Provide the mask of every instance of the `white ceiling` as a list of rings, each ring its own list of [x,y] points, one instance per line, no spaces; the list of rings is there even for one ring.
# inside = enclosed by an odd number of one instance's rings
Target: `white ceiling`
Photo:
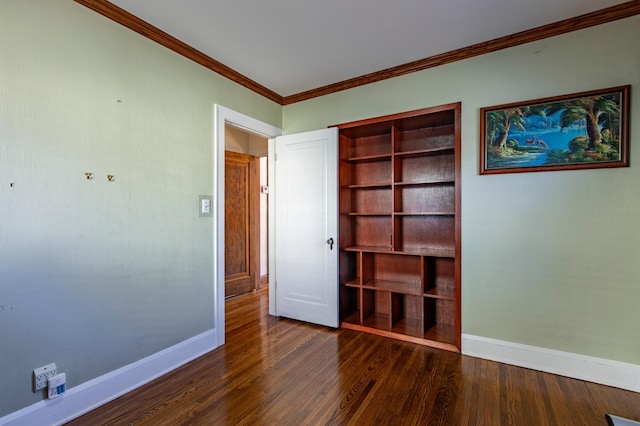
[[[287,96],[486,41],[620,4],[627,0],[343,0],[110,0],[116,5],[282,96]]]

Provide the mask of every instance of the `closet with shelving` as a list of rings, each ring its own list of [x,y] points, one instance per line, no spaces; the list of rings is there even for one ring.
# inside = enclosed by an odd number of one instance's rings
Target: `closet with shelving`
[[[339,133],[339,265],[341,326],[460,352],[461,329],[460,315],[460,103],[436,107],[338,125]]]

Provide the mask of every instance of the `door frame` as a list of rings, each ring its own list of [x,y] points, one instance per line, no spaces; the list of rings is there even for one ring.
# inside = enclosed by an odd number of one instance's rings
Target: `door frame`
[[[245,131],[268,139],[269,161],[269,179],[271,178],[273,158],[272,158],[274,138],[283,134],[281,129],[215,103],[214,107],[213,174],[214,191],[213,198],[214,213],[213,236],[213,255],[214,259],[213,274],[215,321],[214,327],[217,331],[217,344],[222,345],[225,341],[225,307],[224,286],[225,278],[224,263],[225,249],[224,242],[225,212],[224,208],[225,192],[225,126],[230,125]],[[269,314],[275,314],[275,286],[269,285]],[[272,234],[275,229],[269,225],[269,245],[274,240]],[[269,224],[271,225],[273,213],[269,201]],[[270,266],[275,252],[270,251]],[[274,182],[270,180],[270,186]]]

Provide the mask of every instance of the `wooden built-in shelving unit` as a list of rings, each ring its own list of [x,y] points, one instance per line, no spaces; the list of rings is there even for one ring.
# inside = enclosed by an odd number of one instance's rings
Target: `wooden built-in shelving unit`
[[[460,351],[460,103],[442,106],[339,125],[340,187],[339,207],[340,211],[340,301],[341,323],[343,327],[402,339],[454,351]]]

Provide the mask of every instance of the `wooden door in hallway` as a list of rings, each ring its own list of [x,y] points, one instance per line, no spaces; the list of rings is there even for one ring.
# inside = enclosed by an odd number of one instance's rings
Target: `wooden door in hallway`
[[[225,156],[225,297],[248,292],[256,289],[257,252],[258,242],[256,235],[258,230],[256,222],[257,214],[257,161],[256,157],[244,154],[226,151]]]

